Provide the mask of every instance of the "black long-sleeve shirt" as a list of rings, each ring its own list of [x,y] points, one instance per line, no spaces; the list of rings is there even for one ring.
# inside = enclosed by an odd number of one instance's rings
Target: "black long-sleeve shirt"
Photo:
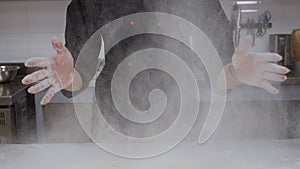
[[[223,10],[219,0],[72,0],[67,10],[67,21],[65,34],[66,46],[70,51],[75,60],[76,61],[83,46],[92,34],[109,22],[127,15],[143,12],[158,12],[167,13],[181,17],[191,22],[203,31],[211,41],[217,50],[224,64],[229,62],[234,50],[232,39],[232,32],[230,24]],[[163,48],[167,48],[165,44],[169,44],[167,46],[172,46],[170,50],[175,53],[189,53],[175,40],[167,37],[151,35],[143,35],[123,40],[106,55],[122,55],[122,57],[139,49],[155,46]],[[82,75],[85,87],[87,86],[93,75],[92,70],[96,65],[96,58],[98,55],[100,44],[95,44],[94,55],[85,58],[85,64],[82,63],[82,70],[78,70]],[[114,57],[106,57],[106,65],[108,66],[117,60],[108,59]],[[178,45],[180,50],[184,50],[182,52],[178,51]],[[64,92],[68,96],[72,96],[66,92]],[[119,63],[114,63],[115,66]]]

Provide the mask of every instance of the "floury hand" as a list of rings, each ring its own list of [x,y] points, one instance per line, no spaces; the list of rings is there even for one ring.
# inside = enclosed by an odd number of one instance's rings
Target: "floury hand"
[[[28,92],[33,94],[41,92],[45,89],[49,88],[47,92],[41,101],[41,104],[44,105],[50,102],[50,101],[56,93],[72,84],[74,71],[73,66],[73,59],[71,54],[67,48],[63,46],[63,44],[56,38],[52,38],[52,45],[56,52],[54,56],[46,58],[40,57],[33,58],[26,61],[25,64],[26,67],[42,67],[43,69],[35,72],[25,77],[22,81],[23,84],[30,84],[38,82],[38,83],[28,89]]]
[[[291,71],[289,69],[279,65],[275,62],[282,60],[282,56],[274,53],[256,53],[250,52],[253,40],[251,36],[247,36],[243,43],[237,48],[235,53],[232,59],[232,71],[234,75],[240,82],[248,85],[260,87],[264,89],[273,94],[277,94],[279,91],[270,84],[269,81],[281,82],[286,80],[288,78],[284,75]]]

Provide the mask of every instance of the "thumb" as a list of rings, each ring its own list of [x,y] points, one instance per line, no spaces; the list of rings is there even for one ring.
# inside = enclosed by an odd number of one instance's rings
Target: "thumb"
[[[248,35],[245,39],[239,46],[236,50],[237,53],[242,53],[240,54],[247,53],[252,47],[253,40],[252,36]]]
[[[57,54],[61,54],[63,49],[63,45],[62,42],[61,42],[55,37],[53,37],[51,41],[52,43],[53,48],[56,50]]]

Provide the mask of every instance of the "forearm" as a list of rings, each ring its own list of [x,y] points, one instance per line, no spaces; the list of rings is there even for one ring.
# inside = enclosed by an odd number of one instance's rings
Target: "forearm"
[[[227,64],[223,69],[218,78],[218,84],[221,89],[226,89],[224,90],[232,89],[240,85],[241,83],[238,79],[236,73],[232,64],[230,63],[231,64]],[[224,86],[224,81],[226,81],[226,86]]]
[[[65,90],[70,91],[76,91],[80,90],[83,86],[83,84],[82,79],[80,75],[76,69],[74,69],[73,75],[73,79],[72,84],[70,84],[67,88],[66,86]]]

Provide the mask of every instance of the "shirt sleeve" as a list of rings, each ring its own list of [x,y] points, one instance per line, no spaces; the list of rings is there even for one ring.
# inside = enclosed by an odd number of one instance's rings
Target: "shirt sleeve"
[[[93,78],[96,72],[98,64],[98,58],[101,47],[101,36],[94,38],[92,43],[88,44],[86,43],[87,41],[97,29],[94,26],[90,20],[93,19],[88,12],[93,5],[88,1],[73,0],[69,5],[67,9],[67,14],[65,34],[65,38],[66,42],[65,46],[68,48],[74,59],[74,66],[76,70],[77,70],[81,77],[83,82],[83,86],[80,90],[71,92],[66,90],[61,91],[63,95],[69,98],[77,95],[87,88],[90,82]],[[83,50],[84,44],[86,46]]]
[[[215,47],[224,66],[225,65],[229,63],[230,63],[234,52],[233,37],[232,27],[230,22],[227,17],[219,0],[212,0],[208,1],[203,1],[201,6],[202,10],[206,11],[201,18],[199,26],[208,37],[211,41]]]

